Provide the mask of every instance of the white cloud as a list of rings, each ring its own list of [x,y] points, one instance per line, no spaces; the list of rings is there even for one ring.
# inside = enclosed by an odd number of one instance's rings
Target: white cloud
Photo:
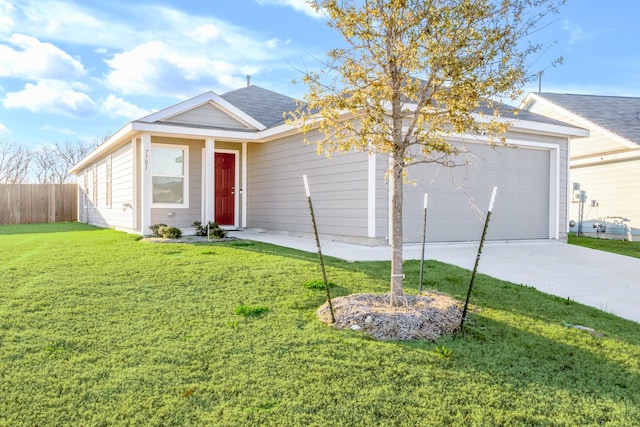
[[[21,32],[29,34],[40,39],[54,40],[83,45],[118,47],[126,46],[135,40],[135,28],[131,28],[115,15],[110,15],[96,7],[86,7],[89,3],[52,0],[19,0],[19,7],[8,11],[6,19],[10,19],[13,23],[14,32],[18,27]],[[127,15],[127,11],[123,11],[123,15]]]
[[[47,125],[40,128],[44,131],[50,131],[65,135],[66,135],[74,136],[78,134],[74,131],[70,129],[62,128],[57,128]]]
[[[562,30],[569,34],[568,44],[571,45],[575,43],[584,41],[592,39],[595,37],[595,33],[586,31],[578,24],[575,23],[568,20],[564,20],[563,23]]]
[[[19,34],[14,34],[10,39],[10,43],[18,48],[17,50],[7,45],[0,44],[0,77],[17,77],[31,80],[46,79],[73,79],[85,74],[84,66],[77,60],[73,58],[68,54],[50,43],[44,43],[33,37]]]
[[[208,42],[217,38],[221,34],[217,26],[211,23],[209,23],[200,26],[194,30],[185,33],[194,40],[200,42]]]
[[[14,6],[10,3],[4,0],[0,0],[0,36],[4,33],[10,33],[11,29],[14,25],[14,20],[10,17],[16,10]]]
[[[0,124],[0,134],[5,133],[9,133],[9,131],[7,127],[1,123]]]
[[[29,34],[30,39],[15,40],[24,47],[20,48],[10,44],[3,46],[0,31],[0,76],[11,76],[29,80],[50,79],[68,80],[81,78],[93,86],[98,82],[111,92],[119,94],[185,98],[207,90],[221,91],[243,87],[245,76],[244,69],[250,69],[256,74],[266,70],[290,69],[284,58],[298,55],[288,40],[279,40],[271,34],[264,34],[223,21],[212,16],[189,14],[174,8],[144,3],[120,3],[115,7],[107,2],[72,3],[58,0],[19,0],[19,6],[6,13],[8,17],[22,34]],[[304,1],[285,3],[300,10],[311,11]],[[53,45],[68,46],[74,58]],[[0,0],[0,14],[3,6],[7,0]],[[98,93],[102,88],[94,87],[91,92]],[[88,74],[92,81],[85,80]]]
[[[73,86],[60,81],[48,80],[42,80],[35,84],[27,84],[24,89],[18,92],[13,92],[7,93],[3,102],[4,108],[23,108],[35,113],[40,112],[45,112],[70,116],[84,117],[94,115],[96,110],[95,104],[86,94],[75,90]]]
[[[191,96],[215,87],[234,88],[241,87],[244,81],[243,66],[237,66],[228,61],[217,59],[205,55],[178,51],[162,42],[158,41],[138,46],[130,51],[117,54],[110,60],[105,61],[112,69],[106,76],[109,87],[122,93],[133,95],[169,96],[180,98]]]
[[[272,5],[290,7],[297,11],[302,12],[314,18],[322,18],[323,16],[307,3],[306,0],[255,0],[260,5]]]
[[[109,94],[100,107],[101,111],[113,118],[122,117],[128,120],[134,120],[151,114],[151,112],[130,103],[112,94]]]

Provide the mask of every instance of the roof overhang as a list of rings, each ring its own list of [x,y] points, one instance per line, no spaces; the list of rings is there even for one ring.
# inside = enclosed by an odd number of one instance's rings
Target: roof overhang
[[[530,133],[540,134],[565,137],[588,137],[590,134],[589,130],[569,125],[563,125],[533,121],[529,120],[523,120],[516,117],[512,118],[496,117],[479,114],[474,114],[476,121],[483,123],[488,123],[493,120],[504,123],[510,124],[510,130],[519,131]]]
[[[157,136],[165,136],[175,138],[194,139],[203,140],[208,138],[228,142],[245,142],[264,143],[274,139],[297,133],[297,129],[291,126],[283,125],[259,131],[245,131],[214,128],[191,127],[160,123],[151,123],[137,121],[129,123],[121,129],[70,169],[74,175],[104,155],[145,133]]]
[[[264,143],[300,132],[298,128],[285,124],[266,129],[260,123],[261,129],[257,130],[240,130],[191,126],[184,126],[159,122],[157,120],[175,115],[215,98],[225,103],[227,102],[212,92],[207,93],[128,124],[113,135],[73,167],[69,172],[76,174],[105,154],[112,151],[144,133],[155,135],[177,138],[205,140],[209,138],[227,142],[243,142]],[[519,131],[526,133],[547,135],[563,137],[588,137],[590,131],[577,127],[523,120],[516,118],[510,119],[479,114],[474,114],[474,118],[481,123],[487,123],[493,120],[507,122],[511,125],[510,130]],[[354,117],[346,110],[341,116],[342,119],[351,119]],[[246,117],[246,112],[239,112]]]

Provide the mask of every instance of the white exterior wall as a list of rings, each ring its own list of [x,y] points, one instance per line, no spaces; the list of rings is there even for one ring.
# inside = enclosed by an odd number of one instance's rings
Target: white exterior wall
[[[586,166],[574,167],[571,172],[573,181],[580,183],[581,189],[586,192],[588,199],[585,204],[583,220],[583,231],[588,234],[593,232],[593,223],[603,221],[607,223],[607,233],[611,235],[618,234],[624,236],[627,231],[622,227],[616,227],[616,222],[621,223],[620,217],[628,219],[631,221],[623,221],[634,236],[640,236],[640,158],[633,160],[621,161],[614,163],[600,163]],[[570,218],[578,223],[578,203],[571,203],[571,213]],[[591,200],[597,201],[597,206],[591,206]]]
[[[612,135],[587,121],[566,113],[556,107],[543,102],[533,102],[528,109],[533,112],[577,126],[590,129],[590,137],[572,139],[570,143],[570,172],[566,179],[566,186],[560,187],[568,189],[566,200],[572,200],[572,183],[577,182],[587,194],[588,199],[585,205],[583,232],[593,232],[592,223],[606,221],[610,234],[626,234],[624,227],[618,227],[612,221],[620,221],[618,217],[629,218],[625,223],[634,235],[640,235],[640,147],[635,149],[620,141]],[[572,201],[567,208],[568,219],[578,222],[578,203]],[[627,158],[608,162],[608,156],[617,154]],[[591,207],[591,200],[595,200],[599,205]]]

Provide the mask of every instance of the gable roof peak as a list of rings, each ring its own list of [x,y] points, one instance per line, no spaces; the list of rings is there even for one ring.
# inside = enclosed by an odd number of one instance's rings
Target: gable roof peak
[[[286,115],[294,111],[297,107],[297,100],[282,94],[254,85],[250,85],[226,93],[221,95],[223,99],[265,125],[267,128],[276,126],[284,123]]]

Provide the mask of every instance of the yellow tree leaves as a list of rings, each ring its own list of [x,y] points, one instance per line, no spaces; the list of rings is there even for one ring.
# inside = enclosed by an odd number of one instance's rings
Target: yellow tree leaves
[[[454,135],[484,133],[492,144],[503,141],[508,124],[495,100],[518,98],[527,79],[526,58],[541,47],[525,43],[527,36],[550,13],[556,12],[563,0],[308,0],[312,6],[326,15],[328,25],[341,33],[346,43],[345,47],[333,49],[328,54],[329,61],[323,71],[308,71],[302,80],[309,89],[290,124],[296,124],[305,133],[316,127],[325,136],[318,141],[318,151],[329,154],[338,151],[371,150],[388,155],[392,160],[391,180],[402,180],[405,167],[416,163],[431,162],[451,165],[449,157],[458,153],[448,139]],[[392,186],[392,249],[394,257],[402,243],[402,191],[401,187]],[[392,292],[402,292],[402,286],[393,282],[393,276],[401,277],[401,249],[399,267],[392,264]],[[478,119],[479,110],[484,112],[484,118]]]

